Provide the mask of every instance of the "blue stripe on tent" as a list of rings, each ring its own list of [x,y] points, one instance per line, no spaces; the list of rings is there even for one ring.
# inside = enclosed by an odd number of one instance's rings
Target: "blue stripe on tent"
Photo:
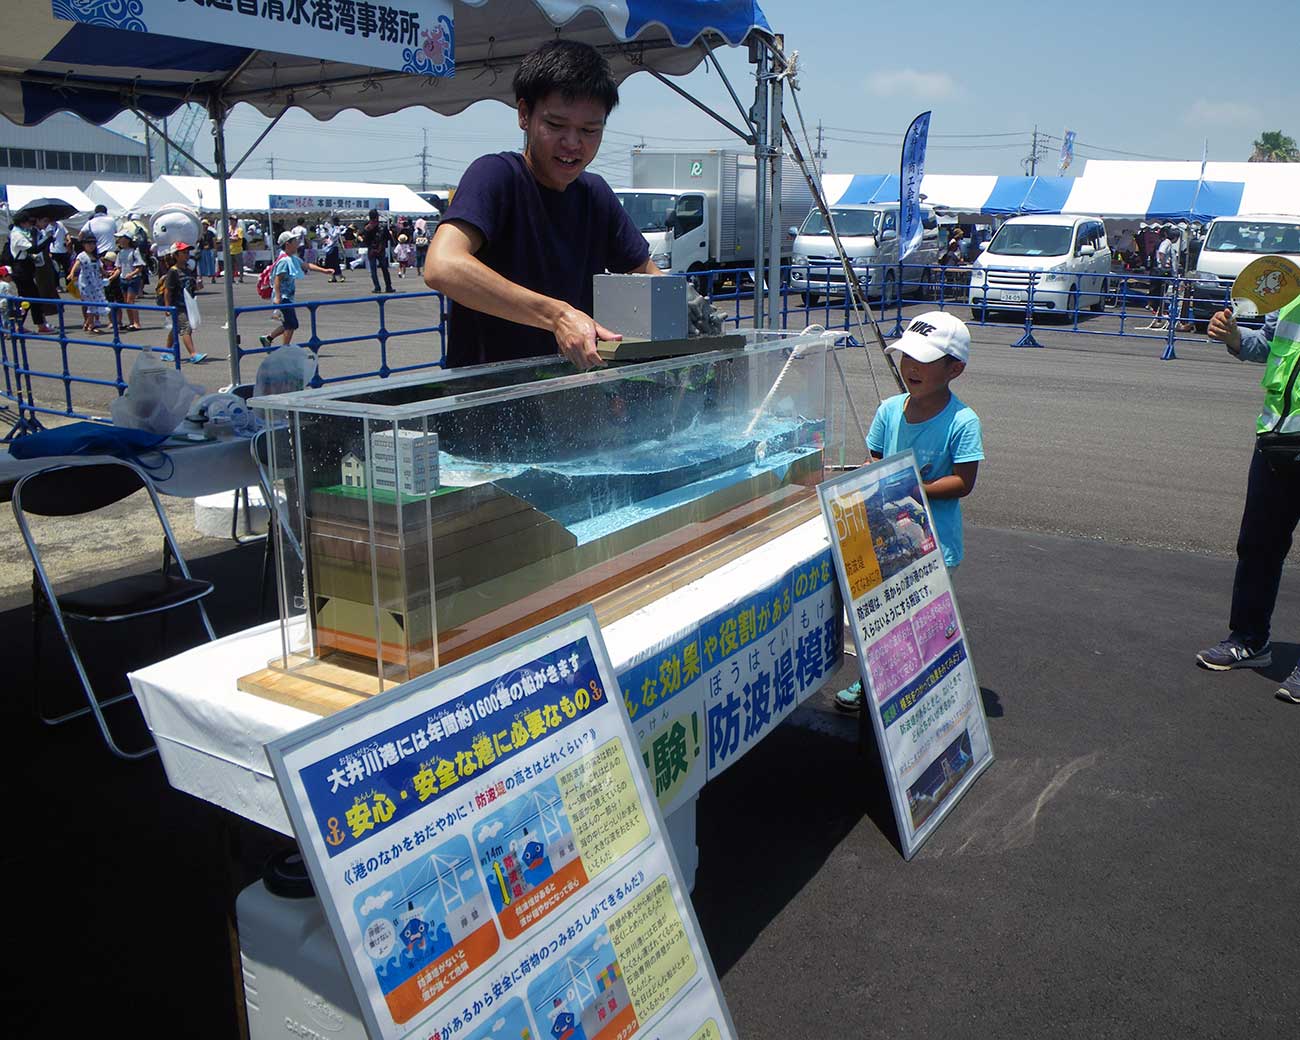
[[[93,123],[101,124],[114,118],[124,110],[123,100],[119,88],[104,92],[87,90],[72,86],[56,88],[40,84],[22,83],[21,87],[24,125],[35,125],[56,112],[69,111]],[[132,99],[142,111],[157,118],[168,117],[185,103],[172,97],[162,97],[141,93]]]
[[[723,35],[730,44],[739,44],[754,26],[770,31],[769,23],[757,4],[751,0],[627,0],[628,16],[626,38],[631,40],[650,23],[663,24],[678,47],[692,43],[705,29],[714,29]]]
[[[1188,180],[1162,180],[1156,181],[1147,213],[1149,219],[1184,219],[1205,221],[1216,216],[1234,215],[1238,212],[1244,191],[1244,183]]]
[[[871,203],[882,183],[888,179],[888,175],[872,174],[860,174],[854,175],[849,185],[835,204],[840,205],[863,205]]]
[[[872,195],[871,203],[897,202],[900,198],[900,188],[901,184],[899,176],[894,174],[884,176]]]
[[[979,212],[989,214],[1017,214],[1021,212],[1021,207],[1031,186],[1031,179],[1026,177],[999,176],[996,181],[994,188]]]
[[[246,48],[78,23],[71,23],[68,31],[47,55],[45,60],[71,66],[104,66],[203,73],[227,71],[237,68],[251,52]]]
[[[1053,214],[1061,212],[1076,181],[1074,177],[1033,177],[1028,190],[1020,205],[1019,212],[1027,214]]]

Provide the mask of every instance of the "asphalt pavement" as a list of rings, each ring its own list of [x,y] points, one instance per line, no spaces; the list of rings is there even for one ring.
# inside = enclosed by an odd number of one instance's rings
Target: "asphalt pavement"
[[[694,900],[741,1037],[1294,1037],[1300,1006],[1290,969],[1298,920],[1293,868],[1300,818],[1291,782],[1300,712],[1271,694],[1300,654],[1300,584],[1288,570],[1276,616],[1276,662],[1268,672],[1205,673],[1193,666],[1194,651],[1223,636],[1261,368],[1233,362],[1219,347],[1186,338],[1175,361],[1159,361],[1163,341],[1081,336],[1060,326],[1035,329],[1044,349],[1013,348],[1016,330],[975,327],[971,366],[953,387],[983,417],[987,457],[967,507],[967,557],[955,582],[992,731],[995,761],[911,862],[902,859],[880,770],[858,747],[856,723],[830,709],[832,685],[704,792],[699,809],[700,866]],[[11,753],[6,785],[14,811],[0,858],[13,895],[19,967],[6,973],[4,996],[10,1035],[66,1035],[111,1024],[142,1036],[236,1036],[225,908],[279,839],[170,788],[157,761],[115,762],[83,721],[52,731],[32,722],[25,698],[35,688],[71,699],[70,675],[47,631],[44,678],[32,679],[28,611],[0,612],[0,628],[11,647],[10,697],[0,704]],[[214,543],[191,562],[218,583],[216,618],[220,632],[251,625],[261,548]],[[176,625],[165,642],[150,625],[96,647],[104,676],[158,657],[194,635]],[[879,358],[861,349],[844,354],[851,389],[867,416],[889,379]]]

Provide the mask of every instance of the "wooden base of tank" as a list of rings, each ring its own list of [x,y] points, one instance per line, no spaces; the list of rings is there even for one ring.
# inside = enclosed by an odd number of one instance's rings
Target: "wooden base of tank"
[[[568,609],[590,601],[601,624],[611,624],[821,514],[814,488],[795,485],[737,507],[709,522],[707,533],[685,529],[653,541],[536,594],[528,596],[440,636],[440,661],[445,664],[527,629]],[[279,659],[266,668],[238,679],[238,689],[324,717],[361,702],[404,680],[394,676],[381,681],[374,661],[345,654],[333,654],[321,659],[291,654],[287,669]]]

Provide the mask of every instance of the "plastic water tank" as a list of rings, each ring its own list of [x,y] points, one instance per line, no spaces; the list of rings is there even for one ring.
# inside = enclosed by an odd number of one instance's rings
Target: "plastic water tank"
[[[359,1008],[323,912],[297,850],[272,857],[262,879],[241,892],[236,902],[245,995],[250,1040],[367,1040]]]

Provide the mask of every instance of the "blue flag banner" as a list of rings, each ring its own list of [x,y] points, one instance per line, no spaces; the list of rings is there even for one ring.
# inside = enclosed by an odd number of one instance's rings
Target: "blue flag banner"
[[[927,111],[914,119],[905,136],[902,151],[900,173],[900,205],[899,256],[900,260],[908,255],[920,242],[923,232],[921,213],[921,188],[931,112]]]
[[[1061,147],[1059,159],[1059,171],[1063,172],[1071,165],[1074,155],[1074,148],[1076,137],[1076,132],[1071,130],[1066,130]]]

